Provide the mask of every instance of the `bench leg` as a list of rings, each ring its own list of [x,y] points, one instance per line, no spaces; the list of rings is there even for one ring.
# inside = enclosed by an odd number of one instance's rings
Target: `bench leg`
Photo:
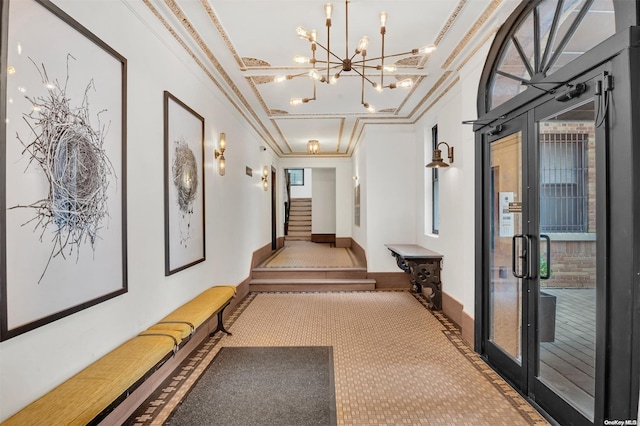
[[[228,335],[232,335],[232,333],[225,329],[223,322],[223,315],[224,309],[230,304],[228,303],[218,312],[217,317],[217,329],[210,333],[209,337],[213,337],[213,335],[219,331],[221,331],[227,334]]]

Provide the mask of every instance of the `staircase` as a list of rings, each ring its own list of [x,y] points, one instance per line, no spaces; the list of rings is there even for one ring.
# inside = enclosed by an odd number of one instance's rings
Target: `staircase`
[[[292,198],[290,201],[290,208],[288,233],[284,239],[288,241],[311,241],[312,219],[312,202],[311,198]]]

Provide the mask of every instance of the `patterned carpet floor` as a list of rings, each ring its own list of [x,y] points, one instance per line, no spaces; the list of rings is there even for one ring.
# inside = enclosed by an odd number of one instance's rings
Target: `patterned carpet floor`
[[[287,242],[285,246],[264,262],[259,266],[265,268],[310,268],[314,267],[335,268],[353,268],[366,266],[359,263],[352,251],[348,248],[340,248],[332,247],[328,244],[315,243],[304,241],[296,241],[294,242]]]
[[[373,291],[366,292],[286,293],[251,293],[232,314],[226,324],[233,336],[218,334],[204,343],[137,411],[128,421],[129,425],[162,425],[222,347],[273,346],[332,346],[333,351],[337,425],[536,425],[549,424],[528,403],[490,368],[464,343],[457,328],[444,315],[426,310],[424,297],[405,291]]]

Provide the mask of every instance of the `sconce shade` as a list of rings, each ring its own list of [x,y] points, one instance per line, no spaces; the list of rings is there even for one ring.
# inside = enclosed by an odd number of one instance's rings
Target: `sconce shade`
[[[219,161],[218,169],[220,177],[225,175],[226,162],[224,157],[224,153],[226,149],[226,137],[225,133],[220,133],[219,142],[219,150],[217,149],[214,150],[214,159]]]
[[[226,162],[224,156],[225,155],[221,155],[219,159],[219,172],[220,176],[224,176],[225,174],[226,166]]]
[[[226,137],[225,133],[221,133],[220,136],[220,149],[223,153],[225,151],[226,147]]]
[[[269,171],[267,166],[264,166],[261,178],[263,185],[264,192],[268,190],[268,175]]]
[[[432,160],[430,163],[425,166],[428,168],[440,168],[449,167],[449,165],[442,160],[441,151],[442,150],[434,150]]]
[[[446,142],[441,142],[437,144],[436,148],[433,152],[432,161],[425,166],[428,168],[444,168],[449,167],[449,164],[445,163],[442,158],[442,151],[438,147],[442,144],[447,145],[447,152],[450,163],[453,163],[454,159],[454,148],[449,146]]]

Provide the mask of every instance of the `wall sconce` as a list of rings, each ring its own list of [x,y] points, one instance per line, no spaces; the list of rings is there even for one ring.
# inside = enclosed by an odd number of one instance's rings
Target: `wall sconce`
[[[437,144],[435,151],[433,151],[432,162],[426,165],[427,168],[442,168],[449,167],[449,164],[445,163],[442,159],[442,154],[439,146],[443,144],[447,146],[447,152],[450,163],[454,163],[454,148],[449,146],[447,142],[441,142]]]
[[[268,189],[268,172],[269,174],[268,167],[266,166],[264,166],[261,178],[263,186],[264,191],[267,191]]]
[[[220,149],[214,149],[214,156],[215,160],[219,160],[219,165],[218,169],[221,176],[225,176],[226,163],[224,155],[226,148],[226,137],[225,133],[220,133],[219,144]]]

